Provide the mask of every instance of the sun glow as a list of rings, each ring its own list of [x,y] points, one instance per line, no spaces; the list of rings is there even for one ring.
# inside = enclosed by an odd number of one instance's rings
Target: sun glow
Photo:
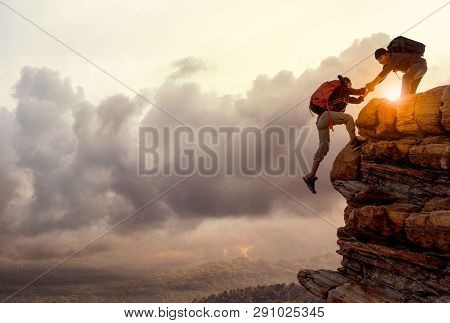
[[[395,101],[400,98],[400,89],[394,88],[390,88],[392,89],[389,89],[386,95],[387,98],[392,101]]]

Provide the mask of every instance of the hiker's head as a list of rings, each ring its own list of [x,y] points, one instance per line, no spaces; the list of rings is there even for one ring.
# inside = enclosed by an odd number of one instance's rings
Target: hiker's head
[[[352,85],[351,80],[347,77],[343,77],[340,75],[338,75],[338,78],[342,86],[347,87],[351,87]]]
[[[380,48],[375,51],[375,57],[377,60],[381,65],[385,65],[388,64],[389,60],[389,52],[384,48]]]

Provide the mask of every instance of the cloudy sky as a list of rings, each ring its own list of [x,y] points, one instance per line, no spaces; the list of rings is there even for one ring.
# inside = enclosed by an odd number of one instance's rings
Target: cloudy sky
[[[144,95],[180,119],[192,125],[253,125],[263,123],[309,94],[321,83],[336,77],[399,34],[413,27],[404,35],[425,43],[429,70],[418,91],[450,82],[450,68],[447,55],[450,50],[449,6],[415,27],[426,15],[443,5],[443,1],[430,1],[416,5],[408,1],[344,1],[337,6],[333,1],[158,1],[3,1],[133,89]],[[177,182],[181,178],[157,176],[151,178],[136,176],[136,147],[138,126],[174,124],[172,120],[140,99],[128,89],[100,71],[0,3],[0,35],[2,42],[0,66],[0,257],[6,261],[55,261],[86,243]],[[108,265],[164,266],[179,265],[242,255],[272,259],[292,259],[336,250],[335,226],[342,226],[345,201],[331,187],[327,176],[333,159],[348,139],[343,128],[333,133],[331,149],[319,172],[318,195],[312,196],[298,178],[272,178],[274,182],[331,223],[325,222],[258,178],[233,177],[193,178],[87,249],[77,258],[87,262]],[[348,73],[356,87],[362,86],[376,75],[380,68],[372,56]],[[274,123],[279,125],[300,127],[314,122],[305,105],[301,104]],[[396,96],[401,82],[392,74],[371,96]],[[312,156],[318,142],[314,131],[305,148],[306,154]],[[354,117],[363,105],[348,108]]]

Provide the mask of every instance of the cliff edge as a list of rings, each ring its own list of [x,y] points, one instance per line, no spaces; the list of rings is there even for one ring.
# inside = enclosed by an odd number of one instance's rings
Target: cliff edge
[[[312,293],[328,302],[450,302],[450,278],[449,274],[450,236],[450,86],[441,86],[420,94],[410,95],[395,101],[384,99],[373,99],[362,109],[356,122],[360,134],[370,140],[357,154],[348,145],[338,154],[331,171],[330,178],[334,188],[342,194],[347,201],[347,206],[344,212],[345,226],[337,230],[339,248],[336,252],[344,257],[337,271],[321,270],[301,270],[298,274],[298,281]]]

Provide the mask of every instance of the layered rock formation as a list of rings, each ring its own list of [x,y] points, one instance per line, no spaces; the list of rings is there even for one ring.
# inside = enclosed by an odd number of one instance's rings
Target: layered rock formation
[[[408,96],[394,102],[384,99],[374,99],[362,109],[356,122],[360,134],[370,140],[357,154],[347,145],[337,157],[330,175],[333,186],[344,196],[348,204],[344,212],[345,226],[337,230],[339,248],[337,252],[343,256],[342,265],[336,272],[326,271],[301,270],[298,274],[299,282],[311,292],[329,302],[435,302],[450,301],[450,277],[449,273],[450,229],[450,86],[441,86],[423,93]]]

